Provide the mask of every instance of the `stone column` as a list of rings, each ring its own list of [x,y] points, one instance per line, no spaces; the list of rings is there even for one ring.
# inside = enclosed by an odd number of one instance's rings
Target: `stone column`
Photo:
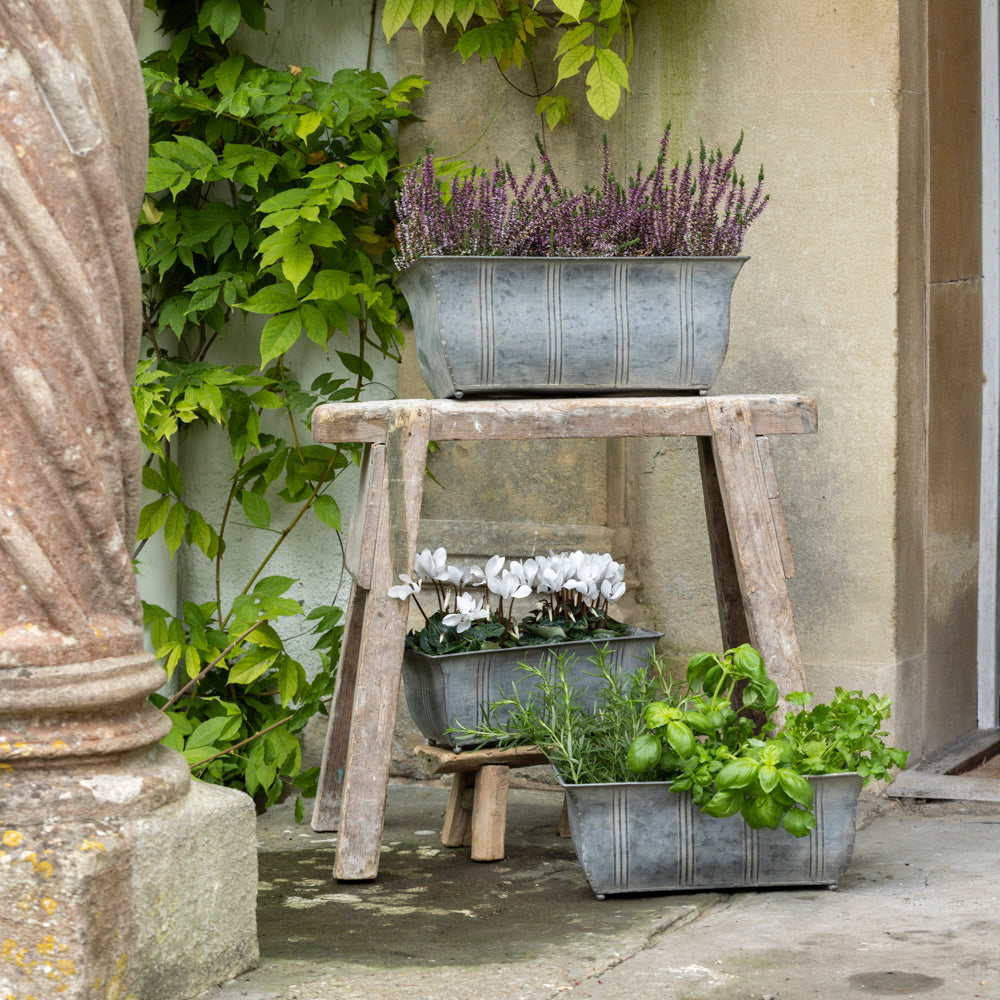
[[[146,699],[164,680],[162,668],[143,648],[142,617],[132,564],[140,485],[139,435],[130,394],[141,326],[140,282],[132,234],[144,191],[147,141],[145,97],[134,44],[143,0],[0,0],[0,996],[15,998],[189,997],[255,963],[255,845],[252,804],[244,795],[193,784],[183,758],[159,744],[170,724]]]

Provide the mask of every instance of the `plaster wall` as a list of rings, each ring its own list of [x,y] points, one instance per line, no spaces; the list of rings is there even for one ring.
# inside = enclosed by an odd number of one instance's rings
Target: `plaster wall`
[[[709,145],[729,147],[743,130],[742,170],[751,176],[763,162],[771,203],[751,231],[744,249],[751,256],[734,290],[730,353],[712,392],[795,392],[814,398],[821,426],[816,438],[773,439],[772,446],[797,568],[790,590],[809,686],[821,697],[838,684],[892,691],[895,678],[895,508],[899,78],[900,38],[896,3],[799,4],[782,0],[685,2],[643,7],[635,63],[644,67],[627,108],[629,159],[647,150],[662,122],[673,119],[678,155],[704,138]],[[629,450],[628,508],[648,618],[685,653],[718,642],[711,577],[695,467],[689,442],[640,444]]]

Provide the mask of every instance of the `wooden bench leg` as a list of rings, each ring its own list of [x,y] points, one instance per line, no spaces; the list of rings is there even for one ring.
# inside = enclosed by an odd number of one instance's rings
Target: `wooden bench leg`
[[[804,688],[805,680],[778,538],[784,535],[784,525],[775,525],[775,510],[781,511],[774,483],[769,491],[761,454],[752,428],[750,408],[745,399],[709,398],[708,409],[713,430],[711,445],[718,485],[705,490],[710,507],[709,493],[718,490],[731,544],[730,561],[735,572],[746,621],[746,636],[764,657],[770,674],[783,693]],[[729,579],[725,583],[727,594],[720,599],[724,630],[730,630],[730,640],[740,638]],[[713,549],[720,549],[717,531]],[[703,475],[707,463],[703,457]]]
[[[339,828],[334,874],[339,880],[363,880],[377,877],[394,731],[407,619],[407,606],[387,594],[398,574],[411,570],[416,542],[428,443],[429,421],[426,408],[391,408],[386,443],[383,487],[379,495],[378,531],[371,558],[371,585],[363,612],[363,627],[342,786]]]
[[[504,859],[505,854],[505,836],[507,797],[509,782],[509,768],[501,765],[485,765],[475,773],[475,792],[471,819],[472,833],[472,860],[490,862]]]
[[[469,800],[474,796],[475,772],[466,771],[454,773],[441,836],[442,845],[449,847],[457,847],[470,846],[472,842],[472,811]]]

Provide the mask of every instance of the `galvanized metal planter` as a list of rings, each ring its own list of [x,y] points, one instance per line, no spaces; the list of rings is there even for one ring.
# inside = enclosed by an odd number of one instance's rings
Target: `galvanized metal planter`
[[[728,348],[731,292],[745,257],[527,258],[454,256],[421,258],[396,279],[412,311],[420,371],[435,397],[444,398],[468,395],[641,393],[690,392],[709,389],[718,374]]]
[[[631,673],[649,658],[661,633],[633,628],[631,634],[606,640],[565,642],[532,646],[432,656],[408,650],[404,654],[403,668],[404,690],[410,713],[420,732],[432,743],[457,748],[475,745],[478,741],[445,732],[458,723],[472,729],[484,722],[482,707],[514,692],[514,686],[522,697],[535,688],[532,678],[517,666],[523,662],[544,668],[554,666],[555,654],[575,655],[570,671],[585,699],[590,699],[590,708],[603,683],[602,678],[590,676],[595,669],[590,659],[600,649],[607,649],[607,662],[612,674]],[[503,721],[498,713],[493,721]]]
[[[600,899],[611,893],[680,891],[785,886],[826,885],[834,888],[844,875],[854,850],[856,803],[863,781],[856,772],[811,777],[817,828],[805,838],[796,838],[783,829],[751,830],[739,815],[720,820],[699,812],[689,792],[672,794],[669,782],[572,785],[563,784],[567,794],[569,823],[575,849],[591,887]]]

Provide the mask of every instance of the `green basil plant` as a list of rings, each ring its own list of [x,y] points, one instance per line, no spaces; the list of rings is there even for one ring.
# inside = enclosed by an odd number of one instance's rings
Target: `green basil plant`
[[[567,666],[571,657],[557,657],[551,671],[522,665],[537,687],[523,700],[516,691],[489,706],[481,729],[462,731],[507,746],[533,742],[545,752],[562,779],[568,783],[670,781],[673,793],[688,791],[702,812],[721,819],[739,814],[751,828],[783,828],[796,837],[806,836],[816,825],[810,776],[857,771],[866,786],[871,780],[892,781],[891,769],[905,766],[908,752],[885,745],[883,723],[890,717],[890,698],[837,688],[832,701],[810,707],[811,693],[789,693],[784,701],[799,708],[788,713],[780,727],[775,718],[781,696],[759,652],[746,643],[721,655],[700,652],[689,661],[683,685],[669,682],[664,662],[656,656],[632,676],[612,674],[603,651],[591,659],[605,684],[592,711],[582,707]],[[491,724],[500,708],[508,714],[503,724]]]

